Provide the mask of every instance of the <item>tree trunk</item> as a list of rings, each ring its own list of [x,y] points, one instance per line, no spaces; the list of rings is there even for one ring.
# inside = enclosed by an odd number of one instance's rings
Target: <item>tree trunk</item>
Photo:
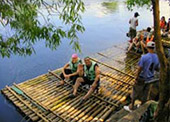
[[[169,113],[170,101],[170,96],[169,92],[170,86],[170,68],[169,63],[166,57],[165,58],[165,53],[163,48],[161,40],[160,26],[160,22],[159,5],[159,0],[152,0],[153,10],[154,28],[154,37],[156,45],[156,49],[160,63],[160,74],[159,91],[159,101],[155,116],[155,122],[168,122]]]

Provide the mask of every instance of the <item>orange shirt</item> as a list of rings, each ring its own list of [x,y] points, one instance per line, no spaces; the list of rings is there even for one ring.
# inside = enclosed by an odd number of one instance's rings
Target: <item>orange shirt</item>
[[[161,19],[160,24],[161,29],[165,29],[166,24],[164,20],[163,22]]]
[[[151,36],[151,38],[147,37],[146,42],[146,44],[151,41],[153,41],[154,37],[155,36]]]

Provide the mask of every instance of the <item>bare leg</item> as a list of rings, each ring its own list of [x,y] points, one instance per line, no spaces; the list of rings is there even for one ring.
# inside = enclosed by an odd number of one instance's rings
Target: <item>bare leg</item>
[[[73,87],[73,95],[76,95],[78,88],[83,81],[84,83],[84,79],[82,77],[78,77],[80,78],[77,78],[75,85]]]
[[[135,100],[133,99],[132,98],[131,103],[129,106],[130,110],[134,110],[134,106]]]
[[[145,45],[144,47],[144,42],[141,41],[141,46],[143,54],[145,54],[145,49],[144,51]]]
[[[131,99],[131,105],[130,103],[129,108],[130,110],[134,110],[134,106],[136,98],[135,97],[135,91],[134,93],[135,90],[134,89],[135,87],[132,88]]]
[[[65,80],[64,82],[65,77],[63,73],[60,74],[61,81],[59,82],[57,82],[56,86],[60,86],[65,84]],[[71,70],[70,69],[66,69],[63,71],[67,74],[71,74]]]
[[[134,43],[132,41],[132,44],[131,42],[127,51],[128,53],[132,48]]]
[[[93,85],[95,86],[92,85],[92,86],[88,92],[83,98],[83,99],[87,99],[94,91],[97,86],[97,84]]]
[[[136,49],[136,53],[138,51],[140,46],[140,42],[136,43],[135,42]]]
[[[62,81],[56,83],[56,86],[59,86],[64,85],[65,81],[64,80],[60,80]]]

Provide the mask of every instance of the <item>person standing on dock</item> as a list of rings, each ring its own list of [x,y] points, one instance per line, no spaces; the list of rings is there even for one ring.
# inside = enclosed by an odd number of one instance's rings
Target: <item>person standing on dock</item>
[[[130,27],[128,35],[130,37],[131,41],[132,41],[135,36],[136,38],[136,32],[137,34],[136,29],[137,25],[138,27],[138,18],[136,18],[140,15],[138,14],[140,13],[136,12],[134,13],[134,17],[132,17],[129,21]]]
[[[80,103],[83,103],[96,89],[97,88],[99,87],[100,79],[100,70],[98,64],[95,62],[91,61],[90,57],[85,57],[84,60],[85,64],[84,65],[84,73],[83,77],[78,77],[74,86],[73,87],[73,94],[72,94],[69,96],[73,98],[77,96],[76,95],[78,88],[81,84],[83,85],[87,84],[91,86],[89,90],[85,96],[81,99]]]
[[[79,76],[77,70],[79,64],[82,64],[82,62],[80,58],[79,58],[77,54],[73,54],[70,61],[66,64],[65,65],[62,70],[62,74],[61,72],[60,77],[62,80],[56,84],[58,85],[56,86],[64,85],[65,82],[64,79],[69,79],[73,80],[73,84],[74,84],[78,76]]]
[[[154,71],[157,70],[158,72],[159,68],[159,61],[157,56],[158,55],[154,53],[155,43],[151,41],[147,43],[147,47],[148,53],[142,56],[138,64],[138,66],[137,75],[135,79],[135,83],[132,89],[131,100],[131,104],[128,106],[124,106],[124,109],[131,112],[133,109],[134,111],[134,104],[137,99],[141,100],[142,104],[146,102],[147,100],[150,85],[149,83],[154,80]]]

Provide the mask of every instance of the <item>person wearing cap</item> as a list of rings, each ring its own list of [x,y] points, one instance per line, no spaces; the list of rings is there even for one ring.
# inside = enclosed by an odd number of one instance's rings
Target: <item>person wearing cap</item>
[[[138,25],[138,18],[136,18],[140,15],[138,14],[140,13],[136,12],[134,13],[134,17],[132,17],[129,21],[130,26],[129,33],[130,34],[128,34],[131,40],[136,36],[136,28]]]
[[[56,86],[64,85],[65,82],[64,79],[71,79],[73,81],[73,85],[74,84],[78,76],[78,71],[77,73],[78,67],[78,65],[83,63],[82,62],[80,58],[79,58],[77,54],[73,54],[70,60],[67,64],[65,64],[62,70],[62,74],[61,72],[60,77],[62,80],[56,84],[58,85]]]
[[[131,112],[133,109],[134,111],[134,104],[137,99],[141,100],[141,104],[145,103],[147,100],[150,84],[149,85],[150,81],[154,79],[154,72],[159,70],[159,62],[157,54],[154,53],[155,43],[153,42],[149,42],[147,43],[147,47],[148,53],[144,55],[143,54],[138,63],[138,65],[137,74],[135,78],[135,83],[132,89],[131,100],[131,104],[128,106],[124,106],[124,109]]]
[[[143,36],[143,40],[140,41],[142,42],[140,42],[143,53],[144,55],[145,53],[145,49],[147,49],[147,45],[146,45],[149,41],[153,41],[154,37],[154,36],[151,31],[151,28],[150,27],[146,27],[148,28],[144,31]]]
[[[97,88],[99,87],[100,79],[100,70],[98,64],[95,62],[91,61],[90,57],[85,57],[84,60],[85,63],[83,68],[84,72],[83,77],[78,77],[74,86],[73,87],[73,93],[69,96],[73,98],[76,97],[77,92],[78,88],[81,84],[83,85],[87,84],[91,86],[89,90],[86,95],[82,98],[80,102],[83,103],[96,89]]]

